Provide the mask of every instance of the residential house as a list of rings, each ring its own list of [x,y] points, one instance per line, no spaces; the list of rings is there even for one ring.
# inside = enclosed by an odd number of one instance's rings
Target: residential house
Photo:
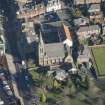
[[[90,4],[101,3],[101,0],[74,0],[74,5],[79,5]]]
[[[79,39],[85,39],[91,36],[92,35],[96,34],[96,35],[100,34],[101,30],[101,28],[97,25],[91,25],[89,26],[82,26],[77,30],[76,34],[77,34]]]
[[[67,21],[72,19],[71,16],[72,18],[70,9],[61,9],[63,10],[56,11],[57,15],[59,16],[60,20],[65,21],[63,20]]]
[[[14,1],[19,2],[25,3],[29,0],[16,0]]]
[[[68,9],[64,9],[62,10],[56,11],[48,12],[43,15],[43,14],[37,17],[34,18],[36,19],[29,19],[29,21],[31,20],[35,21],[33,20],[37,21],[40,21],[42,23],[50,22],[61,21],[71,21],[72,17],[71,19],[70,10]]]
[[[74,0],[74,5],[83,5],[85,2],[85,0]]]
[[[17,12],[17,16],[19,19],[24,18],[28,18],[26,19],[31,18],[38,16],[47,12],[56,11],[57,10],[61,10],[62,9],[62,5],[64,5],[64,3],[59,0],[49,0],[46,2],[44,1],[37,3],[34,1],[27,3],[23,5],[22,6],[19,2],[18,4],[20,8],[19,12],[18,10]]]
[[[90,19],[98,19],[96,18],[100,19],[98,18],[103,18],[103,12],[102,14],[100,4],[91,4],[89,10],[88,9]]]
[[[80,26],[84,26],[88,24],[89,24],[89,19],[85,17],[82,17],[74,19],[74,25],[79,27]]]
[[[52,11],[61,10],[62,6],[62,4],[60,0],[48,0],[48,2],[46,10],[48,12]]]
[[[4,22],[4,17],[2,13],[0,15],[0,52],[3,51],[1,52],[5,53],[6,47],[6,41],[4,36],[5,34],[4,24],[3,26]]]
[[[35,26],[33,22],[24,22],[26,23],[22,23],[22,36],[21,34],[20,38],[21,36],[20,41],[19,43],[21,47],[22,45],[22,48],[25,54],[29,54],[35,52],[35,44],[38,40],[38,37],[36,32],[35,31]]]
[[[86,4],[90,4],[101,3],[101,0],[86,0]]]

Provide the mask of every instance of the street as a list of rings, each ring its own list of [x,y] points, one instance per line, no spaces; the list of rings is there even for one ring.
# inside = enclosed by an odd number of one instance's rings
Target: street
[[[6,0],[2,0],[0,4],[2,4],[2,8],[4,9],[4,14],[7,19],[5,25],[5,29],[6,39],[8,39],[9,49],[9,50],[6,55],[7,60],[9,68],[9,71],[11,75],[11,79],[14,91],[15,96],[20,100],[21,104],[22,105],[24,105],[23,99],[21,97],[19,93],[18,86],[16,82],[15,77],[17,71],[15,70],[17,70],[14,63],[15,59],[16,58],[20,59],[20,56],[17,45],[17,35],[15,23],[15,9],[12,9],[10,8],[15,6],[10,6],[14,3],[10,4],[8,4]]]
[[[24,52],[20,51],[21,47],[19,50],[19,44],[18,46],[19,41],[17,40],[19,36],[20,31],[19,28],[19,22],[17,21],[15,13],[16,13],[15,8],[16,10],[15,4],[11,3],[7,4],[8,3],[4,0],[2,0],[3,7],[5,12],[5,16],[7,17],[6,26],[5,24],[6,28],[6,38],[8,39],[9,47],[10,47],[8,53],[6,55],[7,60],[9,68],[9,71],[11,75],[11,79],[14,91],[15,96],[20,100],[21,104],[22,105],[30,105],[31,103],[31,99],[28,99],[27,101],[28,94],[30,93],[27,81],[25,80],[26,76],[26,72],[22,72],[20,68],[19,67],[18,60],[21,61],[23,61],[21,60],[25,58],[22,56],[25,56],[21,54]]]

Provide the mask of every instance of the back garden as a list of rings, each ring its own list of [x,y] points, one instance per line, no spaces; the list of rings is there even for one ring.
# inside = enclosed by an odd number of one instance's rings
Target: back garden
[[[91,80],[91,78],[89,76],[85,75],[84,78],[80,79],[79,79],[77,75],[69,75],[68,79],[67,79],[64,81],[63,82],[55,80],[53,75],[48,76],[48,75],[44,73],[40,73],[36,71],[32,70],[33,71],[30,71],[32,85],[33,89],[32,93],[37,96],[39,97],[39,101],[40,105],[103,105],[105,104],[105,95],[104,93],[105,91],[103,91],[97,87],[93,80]],[[103,96],[104,98],[102,98]],[[100,94],[102,95],[99,95]]]

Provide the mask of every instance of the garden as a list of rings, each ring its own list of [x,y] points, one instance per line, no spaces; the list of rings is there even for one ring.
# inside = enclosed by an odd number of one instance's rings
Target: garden
[[[105,47],[93,47],[92,49],[92,53],[94,60],[95,63],[94,63],[96,67],[98,75],[101,76],[105,76]]]
[[[39,97],[39,101],[40,105],[50,105],[48,104],[53,105],[98,105],[99,103],[95,100],[97,96],[98,92],[95,91],[94,93],[93,89],[94,89],[98,91],[98,90],[93,81],[91,81],[89,77],[87,76],[89,75],[85,75],[84,78],[80,79],[82,78],[77,74],[73,75],[70,75],[70,78],[68,78],[64,81],[57,81],[54,77],[53,75],[48,76],[46,73],[39,73],[38,71],[32,70],[30,71],[29,71],[31,75],[32,79],[31,82],[32,80],[33,90],[33,94],[37,95]],[[94,101],[93,99],[94,97]]]

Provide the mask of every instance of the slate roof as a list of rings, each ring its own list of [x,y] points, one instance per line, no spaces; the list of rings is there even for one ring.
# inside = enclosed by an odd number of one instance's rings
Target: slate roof
[[[74,25],[78,25],[78,26],[82,25],[86,25],[86,23],[89,23],[89,19],[85,17],[79,17],[81,18],[74,19]]]
[[[49,44],[45,44],[44,47],[45,52],[48,57],[64,57],[65,55],[64,51],[64,47],[62,43],[53,43]]]
[[[71,20],[71,15],[69,14],[71,14],[69,10],[65,9],[63,10],[58,10],[55,12],[51,12],[45,13],[45,15],[42,14],[34,18],[36,19],[36,20],[41,22],[42,23],[54,22],[58,21],[67,20]],[[48,17],[48,14],[56,14],[52,16],[54,16],[54,19],[49,20],[46,18],[46,14]]]
[[[27,29],[25,33],[26,39],[27,37],[27,42],[30,43],[34,42],[36,38],[35,30],[34,25],[34,23],[32,22],[25,22],[27,23],[23,23],[23,27],[25,25],[26,30]]]
[[[92,12],[96,11],[99,12],[100,10],[100,4],[91,4],[89,10],[87,11]]]
[[[80,27],[78,31],[79,32],[91,31],[96,30],[100,30],[100,27],[97,25],[90,25],[92,26],[88,26]]]
[[[44,43],[48,44],[46,43],[55,43],[63,41],[65,37],[64,35],[64,31],[62,27],[62,22],[60,21],[56,21],[58,22],[54,22],[46,23],[42,24],[42,29],[41,27],[43,34],[42,32],[42,36]]]
[[[65,9],[63,10],[58,10],[57,13],[58,17],[59,15],[60,20],[70,20],[71,19],[71,15],[69,14],[71,14],[69,10]]]
[[[96,3],[101,3],[101,0],[73,0],[75,5],[85,4]]]

